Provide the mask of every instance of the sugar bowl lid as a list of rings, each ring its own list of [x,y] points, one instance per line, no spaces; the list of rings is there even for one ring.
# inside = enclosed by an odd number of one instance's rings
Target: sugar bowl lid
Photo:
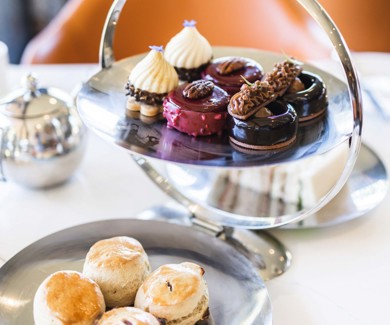
[[[54,88],[38,88],[38,80],[33,74],[29,74],[22,79],[23,86],[22,88],[10,93],[0,100],[0,113],[13,118],[26,119],[40,117],[46,115],[55,115],[65,108],[67,109],[73,105],[73,100],[71,96],[61,90]]]

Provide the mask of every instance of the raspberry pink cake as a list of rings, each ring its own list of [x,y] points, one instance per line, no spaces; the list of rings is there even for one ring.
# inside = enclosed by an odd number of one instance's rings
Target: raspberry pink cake
[[[202,74],[202,78],[214,82],[218,86],[222,88],[231,95],[233,95],[240,91],[241,86],[245,83],[245,79],[251,83],[260,80],[263,76],[263,69],[261,65],[255,61],[247,58],[237,57],[223,57],[213,61],[205,70]]]
[[[164,101],[163,105],[164,109],[163,114],[167,121],[168,127],[177,129],[181,132],[194,136],[204,136],[221,133],[224,127],[227,115],[227,106],[229,102],[229,96],[224,90],[219,87],[214,85],[211,81],[202,80],[198,80],[191,83],[181,85],[174,90],[170,92]]]

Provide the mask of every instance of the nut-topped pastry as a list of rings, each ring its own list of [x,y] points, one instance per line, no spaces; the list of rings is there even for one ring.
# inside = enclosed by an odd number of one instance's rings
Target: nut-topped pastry
[[[242,85],[240,92],[236,93],[230,100],[228,107],[228,111],[230,115],[236,118],[241,120],[245,120],[255,113],[267,104],[276,99],[277,96],[275,92],[273,87],[267,82],[262,82],[258,80],[252,84],[250,83]]]
[[[275,64],[272,72],[266,74],[265,79],[274,89],[274,91],[278,96],[282,96],[292,84],[302,71],[301,63],[293,59],[287,59],[282,62]]]
[[[209,300],[209,295],[207,285],[204,279],[204,271],[198,264],[187,262],[179,264],[170,264],[164,265],[155,270],[146,280],[142,285],[137,293],[134,307],[147,310],[155,316],[161,318],[166,319],[167,325],[194,325],[200,320],[208,318],[209,314],[208,310]]]
[[[204,80],[198,80],[191,83],[182,84],[174,90],[168,94],[163,104],[164,108],[163,114],[167,121],[168,128],[174,128],[184,133],[194,136],[203,136],[221,133],[225,125],[227,114],[227,106],[229,102],[229,96],[224,90],[213,84],[213,82]]]
[[[255,61],[247,58],[239,57],[223,57],[214,60],[206,69],[202,74],[202,79],[213,81],[218,86],[222,88],[231,95],[239,92],[242,85],[245,84],[245,79],[251,83],[261,79],[263,75],[263,69],[261,65]]]
[[[192,81],[200,79],[200,74],[206,67],[212,59],[212,49],[206,38],[200,34],[196,27],[196,22],[193,20],[189,21],[185,20],[183,24],[184,28],[168,42],[164,55],[167,61],[174,66],[179,76],[180,80],[187,81]]]
[[[299,118],[299,122],[306,123],[324,115],[327,109],[327,100],[326,89],[320,77],[313,73],[304,70],[297,76],[285,93],[282,98],[285,101],[292,104],[297,113]]]
[[[142,115],[150,116],[154,116],[161,112],[161,106],[164,99],[168,92],[175,88],[178,84],[178,76],[173,66],[164,59],[162,46],[151,46],[148,55],[135,66],[131,72],[126,87],[129,97],[127,107],[129,110],[136,111],[140,111]]]
[[[231,116],[229,132],[229,138],[232,143],[240,147],[253,150],[260,150],[279,149],[287,146],[291,144],[295,141],[298,127],[298,119],[295,111],[291,105],[282,101],[274,101],[277,97],[273,87],[267,82],[256,81],[255,83],[243,85],[241,91],[232,97],[228,106],[228,111]]]

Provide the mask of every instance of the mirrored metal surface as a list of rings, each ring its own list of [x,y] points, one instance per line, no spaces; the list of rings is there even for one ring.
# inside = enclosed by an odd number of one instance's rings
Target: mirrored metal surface
[[[314,228],[325,227],[343,223],[364,215],[379,205],[387,195],[389,185],[387,172],[385,166],[376,153],[367,146],[363,145],[352,173],[346,184],[340,192],[323,208],[314,214],[296,223],[291,223],[282,228],[289,229]]]
[[[258,270],[263,280],[267,281],[281,275],[287,271],[291,265],[292,261],[292,254],[285,245],[272,235],[265,231],[257,231],[233,228],[222,228],[220,234],[218,234],[219,238],[223,239],[250,260]],[[182,206],[173,202],[165,205],[153,207],[142,212],[137,218],[145,220],[161,220],[186,225],[191,225],[191,220],[193,217],[189,211]]]
[[[235,166],[244,167],[278,163],[303,158],[328,151],[350,137],[353,130],[353,116],[350,106],[348,89],[345,83],[327,73],[307,64],[303,67],[321,76],[326,86],[328,94],[328,112],[326,116],[310,126],[300,127],[297,141],[286,149],[258,151],[250,151],[231,146],[226,131],[221,136],[193,137],[168,128],[164,119],[160,117],[151,118],[145,117],[137,113],[126,113],[126,92],[124,86],[127,81],[130,71],[144,55],[138,55],[114,63],[110,68],[102,70],[90,79],[83,87],[78,96],[78,107],[82,117],[87,125],[110,141],[137,154],[179,163],[212,166]],[[271,71],[274,64],[284,59],[283,55],[258,50],[222,47],[215,47],[214,52],[214,57],[229,56],[241,56],[253,59],[261,63],[265,71]]]
[[[143,245],[150,259],[153,269],[160,265],[167,263],[178,263],[184,261],[192,261],[201,265],[206,271],[205,276],[210,292],[210,310],[213,322],[220,325],[227,324],[235,325],[248,324],[272,324],[271,306],[266,288],[254,265],[237,250],[220,239],[208,235],[200,231],[185,226],[156,221],[130,220],[123,219],[96,222],[78,226],[64,230],[44,238],[29,246],[16,255],[0,269],[0,321],[1,325],[33,324],[32,303],[35,292],[39,285],[47,275],[58,270],[65,269],[81,270],[84,257],[92,244],[101,239],[121,235],[127,235],[138,239]]]

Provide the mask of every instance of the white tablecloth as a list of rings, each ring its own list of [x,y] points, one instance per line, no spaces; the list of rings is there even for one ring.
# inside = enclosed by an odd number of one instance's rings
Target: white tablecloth
[[[382,204],[366,216],[347,223],[329,228],[312,230],[272,230],[273,234],[289,248],[293,255],[293,264],[285,274],[268,282],[267,286],[273,307],[274,325],[332,324],[355,325],[390,324],[388,310],[390,303],[390,203],[388,196]],[[106,142],[90,132],[88,148],[84,160],[72,179],[63,186],[47,190],[33,190],[24,188],[12,183],[0,184],[0,258],[5,261],[32,242],[51,233],[71,226],[96,220],[131,217],[154,205],[164,203],[170,199],[155,186],[132,161],[127,152]],[[71,66],[11,66],[9,73],[9,88],[18,87],[20,77],[31,70],[38,73],[41,84],[58,87],[71,92],[81,80],[85,80],[98,67],[91,65]],[[390,120],[386,122],[367,101],[362,140],[376,151],[390,171]],[[378,88],[385,83],[384,88],[390,89],[389,75],[390,55],[382,54],[361,54],[354,57],[365,81]],[[382,96],[383,101],[390,111],[390,97]],[[388,63],[387,71],[383,68]],[[130,184],[137,184],[136,188]]]

